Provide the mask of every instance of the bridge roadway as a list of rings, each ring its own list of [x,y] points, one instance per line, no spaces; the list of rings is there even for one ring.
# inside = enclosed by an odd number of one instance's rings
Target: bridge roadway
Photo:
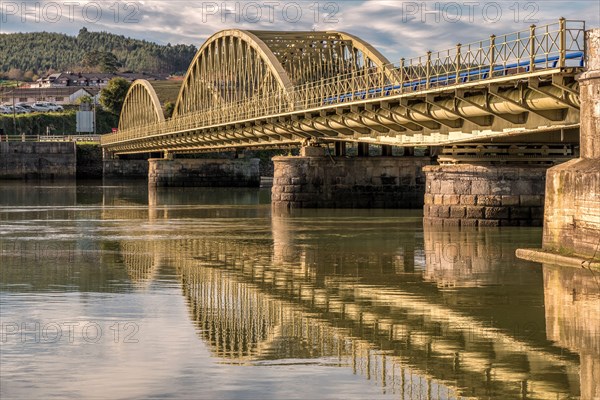
[[[280,32],[227,30],[215,34],[204,43],[191,63],[178,95],[172,118],[165,118],[159,96],[149,81],[137,81],[131,86],[124,103],[117,133],[102,135],[102,147],[112,155],[155,152],[174,153],[190,153],[249,148],[272,148],[301,145],[310,142],[356,142],[405,146],[434,146],[465,142],[510,141],[515,137],[533,133],[536,142],[578,141],[579,97],[576,75],[582,72],[585,63],[584,22],[560,20],[556,23],[487,38],[470,44],[459,44],[450,49],[432,52],[393,64],[369,44],[354,36],[339,32]]]

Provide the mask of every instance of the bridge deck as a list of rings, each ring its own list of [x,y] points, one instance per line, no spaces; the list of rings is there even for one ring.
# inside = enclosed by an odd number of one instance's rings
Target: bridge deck
[[[366,65],[349,73],[264,93],[260,96],[249,95],[241,101],[217,104],[195,112],[182,113],[164,121],[148,123],[141,121],[134,127],[103,136],[102,145],[114,153],[130,153],[154,151],[189,152],[207,151],[240,147],[276,147],[300,144],[308,139],[327,141],[343,140],[402,145],[436,145],[468,141],[477,138],[504,137],[519,133],[546,132],[550,130],[576,129],[579,125],[578,104],[578,91],[574,77],[584,68],[585,56],[583,38],[586,23],[561,19],[558,23],[500,36],[438,52],[429,52],[424,56],[402,61],[398,64]],[[221,77],[214,84],[218,91],[237,92],[240,82]],[[184,84],[180,96],[190,96]],[[204,86],[207,79],[199,77]]]

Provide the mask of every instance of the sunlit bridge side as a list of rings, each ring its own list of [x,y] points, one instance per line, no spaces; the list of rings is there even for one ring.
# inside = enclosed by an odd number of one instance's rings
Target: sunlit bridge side
[[[561,20],[556,23],[488,38],[392,63],[373,47],[359,38],[342,32],[289,32],[226,30],[211,36],[200,49],[189,67],[177,99],[173,117],[163,121],[150,105],[155,98],[147,92],[142,112],[135,109],[135,102],[126,102],[118,132],[102,136],[103,147],[114,154],[138,153],[159,151],[179,153],[254,147],[270,148],[301,145],[308,140],[324,143],[338,141],[390,144],[402,146],[440,145],[494,137],[502,138],[517,134],[575,130],[579,127],[579,94],[575,77],[585,67],[584,22]],[[141,86],[132,87],[132,100],[138,91],[144,91]]]

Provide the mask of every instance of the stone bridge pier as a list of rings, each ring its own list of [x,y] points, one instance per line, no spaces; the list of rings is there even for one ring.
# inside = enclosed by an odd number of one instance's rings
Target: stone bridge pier
[[[542,226],[545,177],[548,166],[532,165],[498,165],[491,163],[481,163],[479,164],[464,164],[428,166],[423,169],[427,179],[424,206],[424,224],[431,226],[477,226],[481,227],[498,226]]]
[[[425,188],[425,178],[421,168],[431,163],[431,157],[399,156],[391,156],[391,148],[383,146],[382,156],[368,156],[368,145],[360,144],[358,150],[358,157],[346,157],[344,144],[340,143],[335,146],[335,155],[329,155],[325,147],[302,147],[300,156],[273,157],[275,170],[272,192],[272,203],[274,207],[291,209],[300,208],[418,208],[422,207]]]
[[[579,77],[581,109],[581,126],[580,131],[581,157],[550,169],[547,174],[546,197],[546,206],[544,222],[543,249],[549,252],[580,256],[600,260],[600,29],[594,29],[586,32],[587,58],[587,71]]]
[[[149,159],[148,180],[148,185],[156,187],[254,187],[260,186],[260,175],[259,168],[260,160],[256,158],[216,159],[208,158],[188,159],[159,158],[161,159]]]
[[[169,153],[163,158],[155,158],[161,153],[153,153],[137,159],[117,158],[106,151],[103,155],[103,178],[147,178],[149,187],[260,187],[260,172],[259,168],[260,160],[256,158],[175,158]]]

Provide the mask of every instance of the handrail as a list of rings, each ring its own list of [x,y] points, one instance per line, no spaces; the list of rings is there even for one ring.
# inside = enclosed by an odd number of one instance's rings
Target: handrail
[[[458,44],[454,48],[428,53],[424,56],[403,59],[398,63],[358,71],[296,86],[285,92],[281,89],[259,97],[254,97],[207,110],[186,114],[161,122],[137,127],[101,136],[102,146],[138,138],[199,129],[206,127],[238,122],[290,112],[335,105],[349,101],[373,99],[409,93],[413,94],[434,88],[491,80],[500,77],[523,75],[537,71],[550,70],[569,67],[584,67],[585,49],[584,43],[585,21],[561,19],[558,22],[498,36],[493,35],[486,39],[467,44]]]
[[[0,142],[80,142],[101,143],[101,135],[68,135],[64,136],[56,135],[0,135]]]

